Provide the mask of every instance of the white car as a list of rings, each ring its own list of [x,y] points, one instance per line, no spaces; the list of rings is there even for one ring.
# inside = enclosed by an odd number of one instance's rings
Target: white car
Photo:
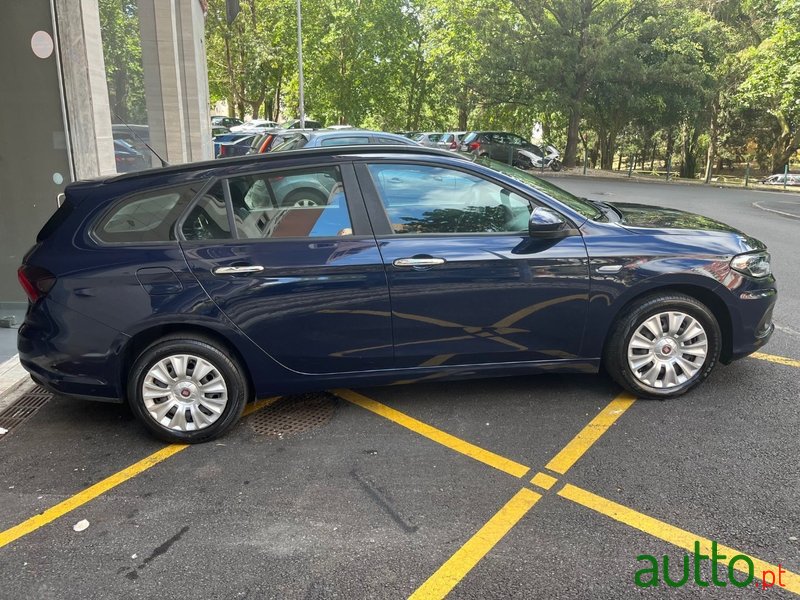
[[[273,129],[278,127],[278,123],[271,120],[257,119],[245,122],[241,125],[230,127],[231,132],[262,132],[268,129]]]

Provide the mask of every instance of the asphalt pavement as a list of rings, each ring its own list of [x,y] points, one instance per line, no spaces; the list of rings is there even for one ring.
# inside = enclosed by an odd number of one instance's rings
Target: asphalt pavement
[[[753,357],[717,369],[703,386],[682,398],[665,402],[628,399],[605,375],[553,375],[373,388],[279,401],[249,415],[226,437],[197,447],[166,446],[149,438],[124,407],[54,398],[0,442],[0,598],[207,598],[438,598],[586,598],[661,597],[790,598],[800,591],[800,473],[799,448],[800,298],[796,250],[800,221],[752,205],[775,194],[714,188],[561,177],[555,182],[579,195],[688,209],[729,223],[768,243],[781,294],[774,316],[779,328],[764,352],[790,359],[783,363]],[[754,559],[756,576],[746,587],[699,586],[692,575],[682,587],[638,587],[633,581],[642,555],[669,556],[671,579],[678,579],[682,561],[693,542],[716,542]],[[784,587],[756,588],[767,568],[786,569]],[[275,426],[275,418],[297,413],[295,432]],[[697,577],[711,582],[710,562],[703,562]],[[89,525],[78,532],[73,528],[85,519]],[[309,405],[317,418],[301,413]],[[727,567],[719,577],[728,583]]]

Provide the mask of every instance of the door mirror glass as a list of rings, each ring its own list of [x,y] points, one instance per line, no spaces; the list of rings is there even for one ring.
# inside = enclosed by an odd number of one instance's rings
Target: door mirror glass
[[[531,212],[529,220],[529,234],[532,238],[536,236],[543,237],[547,237],[567,232],[569,228],[563,217],[556,212],[548,208],[539,206]]]

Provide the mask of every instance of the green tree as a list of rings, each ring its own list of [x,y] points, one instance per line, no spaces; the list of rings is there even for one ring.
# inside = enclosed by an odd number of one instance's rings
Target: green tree
[[[114,122],[131,123],[145,123],[147,118],[144,91],[137,0],[99,0],[99,11],[105,64],[110,106]]]

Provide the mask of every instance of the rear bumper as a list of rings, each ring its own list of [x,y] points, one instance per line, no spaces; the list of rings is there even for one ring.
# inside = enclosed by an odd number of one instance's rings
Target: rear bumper
[[[112,402],[123,402],[125,392],[121,389],[119,369],[122,343],[127,338],[119,332],[64,306],[56,305],[50,300],[45,300],[30,308],[18,332],[17,344],[20,362],[36,382],[55,393],[75,397]]]

